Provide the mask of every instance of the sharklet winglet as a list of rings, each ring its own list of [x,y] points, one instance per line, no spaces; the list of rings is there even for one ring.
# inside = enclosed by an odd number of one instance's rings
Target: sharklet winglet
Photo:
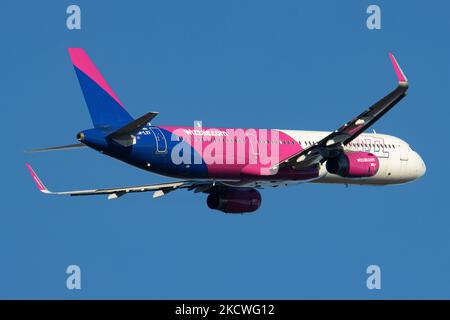
[[[397,61],[394,55],[390,52],[389,51],[389,55],[391,60],[400,85],[407,86],[408,86],[408,80],[400,66]]]
[[[31,175],[39,190],[40,191],[44,193],[50,194],[51,192],[47,189],[43,183],[39,178],[31,166],[27,162],[26,165]]]

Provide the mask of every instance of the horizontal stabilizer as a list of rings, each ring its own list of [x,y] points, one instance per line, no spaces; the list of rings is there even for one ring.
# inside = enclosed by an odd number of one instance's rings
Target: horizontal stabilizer
[[[108,135],[106,138],[111,139],[122,145],[127,146],[134,144],[135,139],[135,135],[155,117],[160,113],[156,112],[150,112],[148,113],[133,121],[132,121],[121,128]]]
[[[27,150],[24,152],[33,153],[39,152],[58,151],[67,150],[83,148],[87,146],[86,145],[82,143],[77,143],[79,144],[74,144],[59,146],[44,148],[42,148]]]

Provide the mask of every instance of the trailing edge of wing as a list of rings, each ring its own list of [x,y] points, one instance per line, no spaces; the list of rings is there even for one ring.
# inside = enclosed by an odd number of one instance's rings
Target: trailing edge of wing
[[[58,192],[53,192],[47,189],[31,166],[27,163],[26,165],[35,183],[40,191],[47,194],[64,195],[76,196],[95,195],[108,195],[108,199],[115,199],[128,193],[141,192],[148,192],[155,191],[154,197],[158,197],[180,188],[186,188],[195,187],[196,185],[209,184],[212,182],[182,181],[172,182],[157,184],[136,186],[132,186],[112,188],[93,189]]]

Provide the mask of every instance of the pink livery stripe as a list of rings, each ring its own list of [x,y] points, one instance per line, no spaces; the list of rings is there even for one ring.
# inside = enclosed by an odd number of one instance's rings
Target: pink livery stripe
[[[73,64],[77,68],[84,73],[95,82],[116,101],[119,105],[123,107],[122,103],[120,101],[91,60],[86,53],[82,48],[69,48],[68,51]]]

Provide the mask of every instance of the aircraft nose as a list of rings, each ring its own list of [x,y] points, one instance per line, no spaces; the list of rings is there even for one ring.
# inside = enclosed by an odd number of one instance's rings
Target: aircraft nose
[[[415,166],[416,176],[417,179],[423,176],[426,172],[426,167],[425,163],[422,158],[418,153],[414,151],[414,162]]]

